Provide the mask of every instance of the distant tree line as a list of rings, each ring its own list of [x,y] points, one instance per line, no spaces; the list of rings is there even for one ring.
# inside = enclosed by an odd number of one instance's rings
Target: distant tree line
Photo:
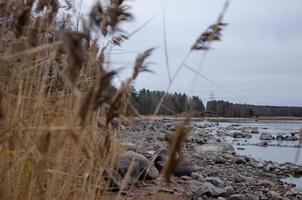
[[[275,106],[260,106],[256,105],[240,104],[236,104],[228,102],[228,101],[219,100],[217,101],[209,101],[207,102],[206,111],[207,113],[220,117],[249,117],[262,116],[266,117],[279,116],[283,116],[302,117],[302,107],[297,107]]]
[[[164,99],[163,103],[159,110],[158,115],[172,115],[184,113],[188,112],[192,112],[196,114],[200,113],[200,114],[205,112],[205,108],[203,102],[198,96],[194,96],[190,97],[183,93],[176,93],[172,94],[168,93]],[[164,91],[151,91],[147,89],[135,90],[133,87],[130,92],[130,96],[129,101],[132,106],[128,106],[127,111],[128,114],[135,114],[133,108],[138,111],[142,115],[150,115],[154,113],[154,111],[165,93]]]

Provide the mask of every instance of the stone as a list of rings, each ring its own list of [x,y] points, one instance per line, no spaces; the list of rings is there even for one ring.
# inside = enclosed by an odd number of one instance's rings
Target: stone
[[[201,170],[201,167],[198,166],[192,162],[188,160],[182,160],[177,166],[175,170],[174,168],[173,175],[178,176],[192,176],[190,175],[194,172],[196,172]],[[160,151],[154,161],[155,167],[160,171],[162,170],[166,161],[166,152],[167,151],[163,150],[161,151]]]
[[[234,194],[232,195],[227,199],[232,200],[245,200],[245,197],[243,195],[239,194]]]
[[[268,143],[266,141],[262,141],[260,142],[256,145],[264,147],[268,146]]]
[[[199,181],[204,181],[204,177],[200,174],[196,172],[193,172],[191,175],[192,178]]]
[[[131,151],[136,151],[138,147],[139,146],[135,144],[130,142],[122,142],[121,144],[126,150]]]
[[[160,188],[159,191],[160,192],[174,194],[175,192],[175,191],[171,189],[165,188]]]
[[[229,196],[235,193],[235,191],[233,187],[232,186],[228,186],[224,188],[226,190],[227,196]]]
[[[251,131],[252,134],[259,134],[258,128],[257,127],[253,127]]]
[[[149,130],[154,131],[156,131],[156,129],[152,124],[149,128]]]
[[[186,175],[179,177],[183,180],[187,181],[188,180],[192,180],[192,178]]]
[[[272,181],[266,179],[258,181],[258,185],[269,188],[271,188],[275,185],[274,184]]]
[[[213,154],[221,153],[225,153],[229,152],[231,153],[235,153],[235,149],[234,148],[231,144],[227,143],[222,143],[218,144],[205,144],[200,146],[196,148],[196,152],[203,154],[210,153],[215,153]]]
[[[127,153],[122,154],[119,160],[119,161],[115,167],[116,171],[123,177],[125,176],[132,161],[134,162],[134,165],[133,170],[131,174],[131,178],[134,179],[155,179],[159,176],[159,172],[156,168],[149,160],[149,159],[144,156],[140,154],[138,154],[132,151],[125,152]]]
[[[297,177],[301,177],[302,175],[302,167],[297,166],[293,165],[289,165],[288,168],[289,171],[292,176]]]
[[[215,158],[215,163],[220,164],[225,164],[226,163],[226,159],[225,159],[221,156],[219,156]]]
[[[209,182],[215,186],[218,187],[222,188],[226,186],[225,185],[223,181],[217,177],[206,177],[204,180],[207,182]]]
[[[182,161],[176,168],[173,173],[173,175],[178,176],[182,176],[186,175],[187,176],[192,176],[190,175],[194,172],[200,171],[202,168],[196,165],[189,161]]]
[[[271,195],[271,199],[274,200],[282,200],[283,199],[280,195],[279,193],[273,191],[269,191],[268,194],[270,197]]]
[[[296,137],[295,134],[290,135],[292,136],[284,136],[280,134],[277,136],[276,137],[277,140],[288,141],[297,141],[298,139],[297,135]]]
[[[166,134],[161,132],[159,132],[157,136],[157,139],[160,141],[164,141],[168,138],[166,138]]]
[[[218,136],[223,137],[227,135],[228,135],[226,131],[224,130],[218,130],[216,131]]]
[[[192,181],[190,185],[192,195],[192,199],[198,199],[196,198],[201,197],[204,195],[211,197],[225,197],[227,193],[225,189],[216,187],[212,184],[208,182],[203,183],[195,181]]]
[[[247,194],[245,198],[247,200],[259,200],[259,197],[255,195],[251,194]]]
[[[193,138],[189,139],[189,142],[195,143],[200,145],[205,144],[205,139],[200,137],[196,138],[198,137]]]
[[[272,140],[275,138],[269,133],[267,133],[265,132],[261,134],[260,137],[261,140]]]
[[[239,183],[247,181],[246,180],[246,178],[242,175],[239,173],[235,174],[234,173],[233,178],[234,182]]]
[[[290,137],[286,137],[285,140],[288,141],[297,141],[298,139],[298,137],[296,136],[288,136]]]
[[[240,157],[235,159],[235,163],[239,165],[240,164],[246,164],[246,160],[243,158]]]
[[[252,137],[251,133],[247,132],[235,132],[234,134],[233,132],[233,137],[236,138],[252,138]]]

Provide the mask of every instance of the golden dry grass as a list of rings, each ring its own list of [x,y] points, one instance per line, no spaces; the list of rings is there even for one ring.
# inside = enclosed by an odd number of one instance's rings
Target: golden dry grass
[[[0,5],[1,16],[0,75],[0,199],[101,199],[111,186],[105,180],[104,173],[114,165],[123,150],[119,143],[118,130],[114,129],[111,122],[116,118],[124,119],[123,114],[127,105],[128,91],[134,81],[141,72],[150,71],[146,60],[151,54],[153,49],[147,50],[138,56],[134,63],[132,76],[125,80],[117,90],[113,89],[111,83],[117,71],[104,70],[109,68],[104,53],[113,46],[121,44],[127,38],[123,35],[117,35],[120,23],[133,18],[123,0],[112,1],[106,8],[98,2],[93,8],[88,19],[82,21],[81,29],[75,31],[70,28],[70,21],[57,14],[62,10],[71,10],[72,4],[66,0],[64,6],[57,0],[32,0],[26,1],[8,0]],[[181,149],[185,139],[186,132],[183,126],[178,129],[170,147],[170,158],[164,175],[168,178],[176,165],[180,160]],[[216,36],[221,30],[221,16],[206,40],[203,36],[203,42],[211,42],[217,40]],[[109,42],[104,46],[99,46],[94,39],[104,36],[110,37]],[[168,89],[174,80],[178,71],[172,78]],[[192,48],[190,52],[194,50],[206,50],[201,48]],[[156,115],[160,106],[161,102],[154,113]],[[147,135],[147,127],[142,139]],[[179,68],[185,63],[187,55]]]

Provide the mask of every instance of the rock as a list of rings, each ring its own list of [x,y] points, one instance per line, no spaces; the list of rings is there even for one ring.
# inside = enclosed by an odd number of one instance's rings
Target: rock
[[[302,167],[297,166],[293,165],[289,165],[288,168],[289,171],[292,176],[297,177],[301,177],[302,175]]]
[[[253,127],[251,131],[252,134],[259,134],[258,128],[257,127]]]
[[[139,123],[143,120],[139,117],[135,117],[133,120],[134,123]]]
[[[243,195],[239,194],[234,194],[232,195],[227,199],[232,200],[245,200],[245,197]]]
[[[269,199],[276,200],[282,200],[283,199],[279,194],[279,193],[273,191],[269,191],[268,194],[271,198]]]
[[[269,188],[271,188],[275,185],[274,184],[272,181],[266,179],[258,181],[258,185]]]
[[[178,176],[182,176],[186,175],[187,176],[192,176],[190,175],[194,172],[196,172],[201,170],[201,167],[198,166],[189,161],[182,161],[176,168],[173,173],[173,175]]]
[[[232,186],[228,186],[224,188],[226,190],[227,194],[225,195],[229,196],[235,193],[235,191],[233,187]]]
[[[231,144],[227,143],[223,143],[219,144],[205,144],[200,146],[196,148],[196,152],[203,154],[210,153],[216,153],[214,154],[220,153],[224,153],[228,152],[235,153],[235,150]]]
[[[265,132],[261,134],[260,137],[261,140],[272,140],[275,138],[269,133],[267,133]]]
[[[233,132],[233,137],[236,138],[252,138],[252,135],[248,132],[235,132],[234,134]]]
[[[192,178],[186,175],[180,177],[181,179],[186,181],[191,180],[192,180]]]
[[[157,136],[157,139],[160,141],[166,141],[167,139],[166,134],[161,132],[159,132]]]
[[[215,163],[219,164],[223,164],[227,162],[226,161],[222,156],[219,156],[215,158]]]
[[[192,178],[199,181],[204,181],[204,177],[200,174],[196,172],[193,172],[191,175]]]
[[[238,183],[243,182],[247,181],[246,180],[246,178],[242,175],[238,173],[239,174],[234,174],[233,177],[234,182]]]
[[[132,151],[128,151],[121,156],[119,161],[115,167],[119,174],[123,177],[125,176],[130,165],[133,159],[134,161],[134,165],[133,170],[131,174],[131,178],[134,179],[155,179],[159,176],[159,172],[149,160],[144,156],[140,154],[138,154]]]
[[[285,140],[288,141],[297,141],[298,139],[298,137],[296,136],[288,136],[290,137],[286,137]]]
[[[208,182],[203,183],[195,181],[192,181],[190,185],[192,195],[192,199],[198,199],[198,197],[202,197],[204,195],[211,197],[224,197],[227,193],[225,189],[220,188],[216,187],[212,184]]]
[[[226,186],[225,185],[223,181],[217,177],[206,177],[204,180],[207,182],[209,182],[215,186],[218,187],[222,188]]]
[[[246,160],[243,158],[240,157],[235,159],[235,163],[239,165],[240,164],[246,164]]]
[[[200,145],[205,144],[206,140],[203,138],[199,137],[197,138],[196,136],[195,138],[191,138],[187,140],[187,141],[198,144]]]
[[[298,137],[293,134],[290,136],[284,136],[280,134],[276,137],[277,140],[288,141],[297,141],[298,139]]]
[[[283,135],[280,134],[276,136],[276,139],[279,140],[283,140],[284,139]]]
[[[154,131],[156,131],[156,129],[152,124],[149,128],[149,130]]]
[[[173,175],[178,176],[192,176],[190,175],[194,172],[196,172],[201,170],[201,167],[198,166],[192,162],[188,160],[182,160],[177,166],[173,173]],[[167,151],[163,150],[159,152],[157,157],[155,159],[154,164],[155,162],[155,166],[160,172],[163,168],[166,160],[166,152]]]
[[[138,147],[136,144],[129,142],[122,142],[121,144],[126,150],[131,151],[136,151]]]
[[[226,131],[224,130],[218,130],[216,131],[218,136],[223,137],[227,135],[228,135]]]
[[[175,191],[171,189],[165,188],[160,188],[159,191],[160,192],[174,194],[175,192]]]
[[[210,136],[212,137],[208,137],[205,141],[205,144],[214,144],[212,145],[219,144],[221,142],[220,139],[218,139],[213,136]]]
[[[262,141],[260,142],[256,145],[264,147],[268,146],[268,143],[266,141]]]
[[[255,195],[251,194],[247,194],[245,198],[247,200],[259,200],[259,197]]]

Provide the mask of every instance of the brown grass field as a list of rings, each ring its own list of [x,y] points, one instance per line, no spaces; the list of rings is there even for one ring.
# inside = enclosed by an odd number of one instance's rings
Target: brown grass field
[[[125,79],[116,91],[112,89],[112,81],[119,72],[110,69],[109,59],[106,55],[114,46],[122,44],[124,40],[131,39],[119,32],[119,25],[123,22],[130,22],[133,18],[130,8],[126,6],[124,0],[115,0],[105,7],[99,3],[95,4],[87,19],[70,20],[63,12],[70,13],[74,6],[70,1],[46,0],[30,0],[26,1],[8,0],[0,3],[0,33],[1,37],[0,50],[0,174],[1,181],[0,190],[0,199],[106,199],[111,187],[104,174],[112,169],[123,150],[119,143],[118,132],[112,125],[114,120],[125,121],[125,109],[128,104],[128,91],[139,74],[150,71],[147,59],[155,49],[151,48],[139,54],[133,62],[133,72],[131,76]],[[216,22],[207,29],[196,41],[189,52],[200,50],[207,51],[211,42],[219,40],[220,32],[225,25],[222,20],[227,4]],[[169,158],[162,176],[168,180],[174,167],[180,162],[176,155],[181,153],[186,131],[183,125],[176,130],[174,139],[169,147]],[[120,199],[122,191],[127,191],[129,175],[132,169],[131,165],[119,188],[119,192],[110,195],[110,199]],[[97,42],[97,38],[106,38],[107,43],[102,46]],[[160,103],[153,114],[157,114]],[[142,135],[142,141],[147,132]]]

